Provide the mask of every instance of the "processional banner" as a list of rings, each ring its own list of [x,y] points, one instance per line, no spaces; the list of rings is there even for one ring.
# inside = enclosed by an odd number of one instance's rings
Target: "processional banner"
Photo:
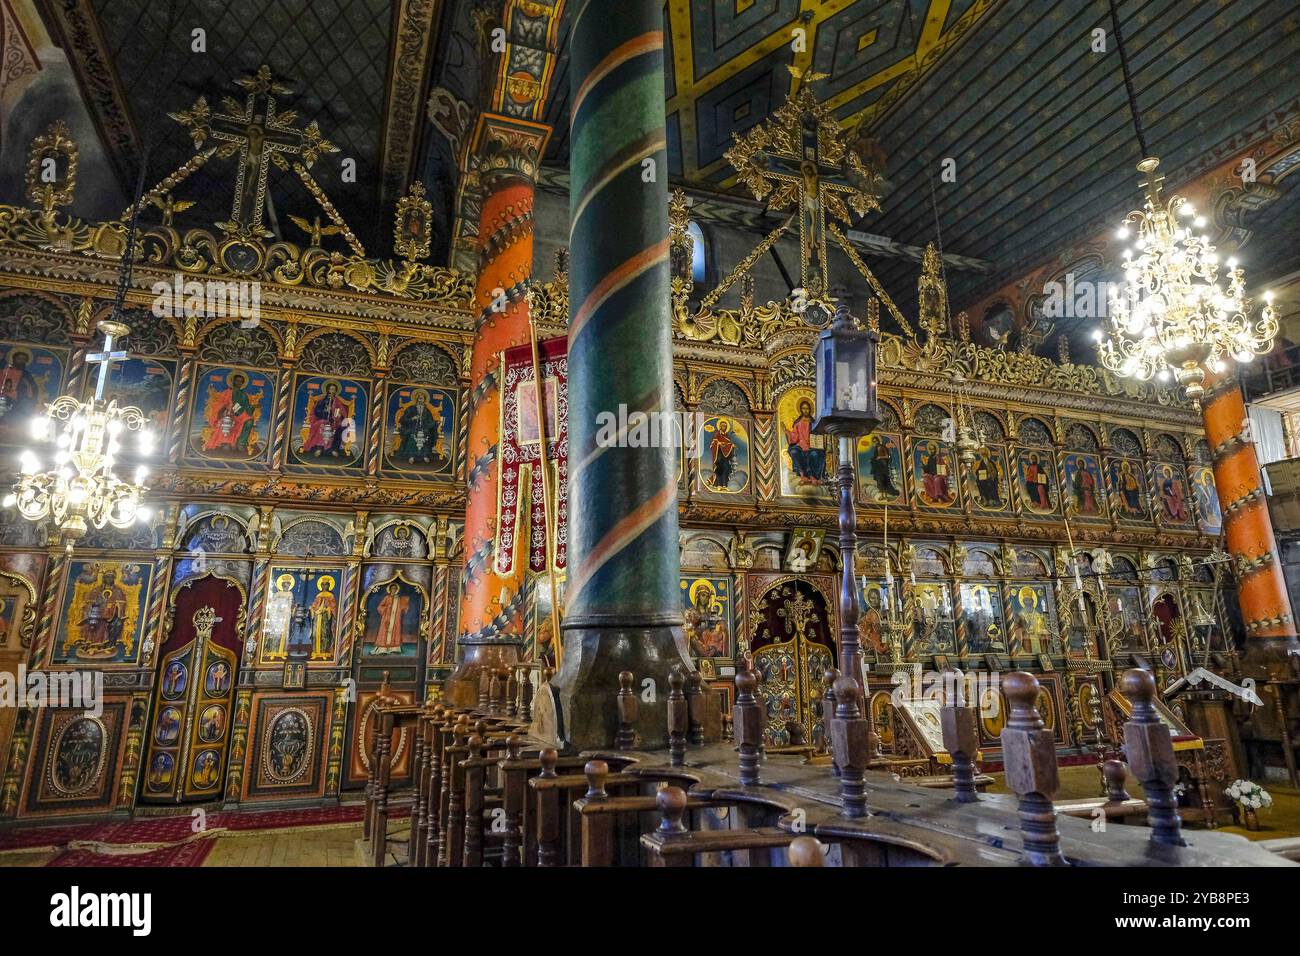
[[[516,572],[517,553],[522,535],[521,525],[527,524],[528,570],[539,573],[546,570],[547,552],[542,470],[539,464],[542,454],[535,372],[531,345],[524,345],[504,351],[502,363],[502,404],[496,560],[495,571],[504,577]],[[550,467],[551,495],[556,504],[554,554],[555,567],[562,570],[567,564],[567,338],[559,337],[538,342],[538,355],[543,383],[547,460]]]

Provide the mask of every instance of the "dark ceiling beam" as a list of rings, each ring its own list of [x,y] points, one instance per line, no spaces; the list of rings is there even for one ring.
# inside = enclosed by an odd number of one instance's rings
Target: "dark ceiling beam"
[[[125,195],[133,194],[143,152],[139,132],[109,51],[91,0],[37,0],[36,6],[50,32],[69,61],[88,112],[97,129],[105,154]]]
[[[423,125],[423,109],[429,95],[432,55],[436,47],[436,32],[442,0],[398,0],[394,8],[380,154],[381,179],[379,205],[382,210],[392,209],[415,177],[419,153],[419,138]]]

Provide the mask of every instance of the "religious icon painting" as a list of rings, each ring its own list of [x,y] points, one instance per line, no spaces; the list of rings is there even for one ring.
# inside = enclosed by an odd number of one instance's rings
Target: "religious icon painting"
[[[917,438],[912,441],[912,471],[915,500],[926,507],[945,509],[952,508],[958,504],[958,485],[951,448],[946,442],[931,438]]]
[[[1212,469],[1205,465],[1194,465],[1190,470],[1190,477],[1195,506],[1196,517],[1203,533],[1216,536],[1222,529],[1222,515],[1216,486]]]
[[[894,435],[878,432],[873,432],[859,439],[857,449],[861,493],[864,501],[885,504],[901,503],[904,499],[904,486],[900,439]]]
[[[139,649],[146,622],[145,610],[152,570],[151,564],[97,559],[71,561],[59,620],[59,635],[52,652],[51,663],[62,664],[93,662],[103,664],[135,664],[139,658]]]
[[[57,397],[62,381],[65,365],[65,353],[26,344],[0,343],[0,444],[24,444],[31,438],[31,418],[43,413],[45,404]]]
[[[355,380],[313,375],[300,375],[296,383],[288,462],[294,465],[333,470],[359,469],[364,466],[368,408],[366,386]]]
[[[150,761],[148,770],[146,774],[146,787],[153,792],[166,792],[170,790],[175,774],[175,760],[173,754],[166,752],[156,752]]]
[[[1165,524],[1184,525],[1192,524],[1194,516],[1193,507],[1184,470],[1181,465],[1157,462],[1152,465],[1152,485],[1155,491],[1161,519]]]
[[[744,494],[749,490],[751,474],[750,461],[750,434],[744,422],[733,417],[717,415],[702,417],[698,435],[698,479],[701,490],[717,495],[733,495]]]
[[[1146,502],[1146,492],[1140,463],[1130,459],[1112,459],[1109,463],[1109,471],[1111,498],[1116,513],[1119,517],[1131,520],[1145,521],[1149,520]]]
[[[408,385],[402,386],[389,384],[387,400],[384,465],[386,470],[398,473],[451,476],[454,470],[457,411],[458,398],[454,391],[437,387]]]
[[[134,406],[141,409],[148,426],[156,436],[165,434],[172,405],[172,394],[176,371],[176,361],[160,358],[128,358],[111,365],[105,388],[105,398],[116,400],[120,406]],[[94,379],[92,375],[86,384],[86,392],[94,392]]]
[[[1039,583],[1008,584],[1006,606],[1009,624],[1010,652],[1013,656],[1023,656],[1036,657],[1041,654],[1059,653],[1059,640],[1052,605],[1052,600],[1047,588]]]
[[[791,530],[785,557],[785,568],[796,573],[806,573],[813,570],[821,555],[825,533],[824,529],[796,527]]]
[[[175,744],[178,739],[181,726],[181,712],[176,706],[167,706],[162,708],[156,721],[154,737],[156,743],[161,746],[170,746]]]
[[[982,446],[976,451],[975,458],[968,467],[970,486],[974,493],[973,506],[979,510],[995,512],[1006,510],[1011,504],[1006,479],[1005,453],[1001,446],[987,446]]]
[[[916,656],[956,653],[955,633],[953,627],[952,602],[947,583],[939,582],[920,582],[913,587],[913,594],[917,607],[912,644],[904,653]]]
[[[786,497],[830,499],[832,489],[829,477],[830,465],[825,437],[811,432],[815,408],[813,390],[801,387],[788,390],[778,400],[776,413],[781,433],[778,444],[782,448],[779,456],[781,493]]]
[[[1045,450],[1021,450],[1017,456],[1018,481],[1022,502],[1027,511],[1034,514],[1049,514],[1056,511],[1058,499],[1055,476],[1055,470],[1052,463],[1052,452]]]
[[[860,581],[859,594],[861,613],[859,620],[859,628],[862,646],[870,653],[874,653],[879,660],[889,657],[888,636],[884,627],[884,616],[888,608],[890,596],[884,584],[864,579]]]
[[[34,593],[21,578],[6,576],[0,573],[0,651],[17,649],[22,645],[24,628],[34,624],[35,611],[30,602]]]
[[[275,400],[275,378],[267,373],[239,368],[200,366],[196,381],[195,403],[190,425],[190,455],[206,462],[231,463],[254,463],[265,459],[270,443],[270,432]]]
[[[372,657],[388,656],[399,657],[411,657],[418,653],[422,619],[426,604],[424,592],[398,575],[371,586],[364,599],[364,628],[361,647],[363,656]]]
[[[343,574],[341,569],[299,568],[273,565],[269,575],[270,585],[259,652],[259,664],[283,663],[291,657],[304,658],[311,662],[332,662],[337,654],[339,623],[339,595]]]
[[[1065,456],[1063,478],[1066,494],[1068,513],[1085,518],[1104,518],[1105,514],[1102,503],[1102,490],[1103,483],[1100,462],[1096,455],[1072,453]]]
[[[967,652],[972,655],[990,653],[1005,653],[1007,649],[1006,634],[1001,597],[995,584],[977,583],[963,583],[960,590],[961,612],[961,623],[964,633]]]
[[[226,708],[220,704],[213,704],[206,707],[200,715],[199,720],[198,733],[199,739],[206,743],[214,743],[220,741],[223,737],[226,725]]]
[[[683,575],[680,581],[685,633],[692,657],[700,659],[730,658],[733,653],[731,644],[732,624],[732,591],[730,578],[726,576],[712,576]]]
[[[535,381],[531,378],[519,382],[516,386],[516,406],[518,413],[518,442],[522,446],[539,444],[540,438],[537,398]],[[555,443],[560,430],[558,404],[559,380],[554,376],[547,376],[544,382],[547,445]]]
[[[221,754],[212,749],[205,749],[197,751],[193,758],[190,779],[191,786],[194,791],[209,791],[219,786],[220,780]]]

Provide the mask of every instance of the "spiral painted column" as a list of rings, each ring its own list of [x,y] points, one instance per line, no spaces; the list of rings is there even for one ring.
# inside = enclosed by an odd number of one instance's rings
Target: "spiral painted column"
[[[465,541],[457,667],[444,687],[444,695],[456,705],[475,703],[480,668],[517,662],[523,641],[523,576],[527,567],[526,534],[522,537],[526,556],[513,562],[514,573],[504,578],[493,571],[497,530],[498,458],[500,435],[501,394],[499,381],[501,352],[529,342],[527,292],[533,260],[533,198],[538,165],[550,128],[543,125],[484,113],[476,133],[479,176],[484,195],[478,230],[479,263],[475,299],[477,321],[471,361]]]
[[[1247,412],[1235,370],[1224,376],[1207,373],[1202,406],[1207,439],[1211,449],[1216,488],[1222,510],[1227,548],[1237,565],[1239,602],[1247,633],[1245,664],[1248,673],[1260,680],[1285,679],[1288,652],[1297,647],[1295,623],[1254,446],[1245,433]]]
[[[669,309],[670,281],[662,4],[656,0],[625,0],[616,5],[590,0],[573,7],[570,25],[571,126],[571,191],[569,371],[569,559],[564,618],[562,667],[545,698],[555,705],[555,737],[576,749],[611,745],[617,728],[614,701],[620,671],[632,670],[640,687],[648,677],[655,682],[653,694],[643,694],[637,729],[646,747],[665,745],[669,669],[674,663],[690,669],[671,629],[681,623],[675,453],[667,438],[657,447],[601,447],[597,442],[601,413],[635,412],[671,414],[674,407]]]

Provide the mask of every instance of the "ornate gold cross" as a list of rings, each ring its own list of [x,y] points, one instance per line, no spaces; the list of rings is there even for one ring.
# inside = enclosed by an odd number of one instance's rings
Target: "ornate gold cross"
[[[817,74],[803,76],[792,68],[800,87],[773,115],[770,121],[737,137],[725,156],[757,200],[765,200],[774,212],[797,206],[801,252],[800,281],[811,300],[826,294],[828,287],[826,227],[828,215],[847,225],[852,221],[850,209],[859,216],[880,208],[878,198],[883,184],[882,161],[876,144],[862,135],[843,130],[831,114],[812,94],[807,83],[823,77]]]
[[[298,155],[308,169],[322,153],[338,152],[338,148],[322,136],[315,120],[300,130],[296,127],[297,113],[292,110],[278,111],[276,97],[291,94],[290,88],[273,80],[269,66],[263,64],[256,73],[236,81],[247,93],[243,104],[229,95],[221,100],[224,112],[214,112],[203,96],[188,110],[168,115],[189,130],[196,149],[201,148],[209,137],[222,143],[216,154],[224,158],[239,153],[239,166],[231,216],[234,225],[258,231],[262,228],[269,164],[274,158],[278,166],[286,167],[285,155]]]

